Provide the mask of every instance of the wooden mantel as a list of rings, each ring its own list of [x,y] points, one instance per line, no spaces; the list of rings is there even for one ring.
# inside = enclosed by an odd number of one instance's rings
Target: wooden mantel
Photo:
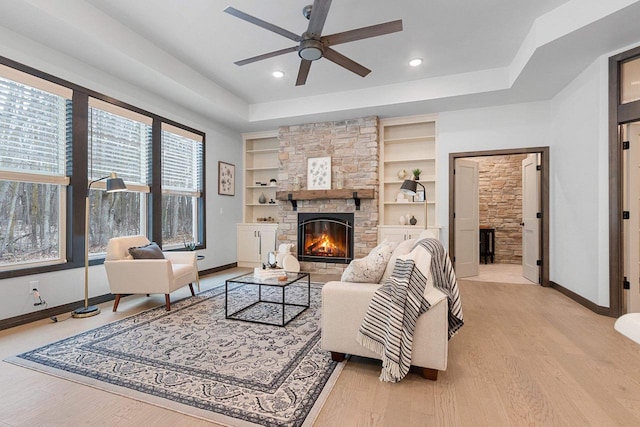
[[[297,200],[339,199],[354,199],[356,207],[356,211],[360,209],[360,199],[373,199],[375,195],[375,192],[373,188],[367,189],[344,189],[322,190],[279,191],[276,192],[276,200],[290,201],[295,212],[297,209]]]

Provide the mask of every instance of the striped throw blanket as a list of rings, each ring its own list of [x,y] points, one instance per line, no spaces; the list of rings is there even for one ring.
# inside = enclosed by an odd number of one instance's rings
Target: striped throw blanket
[[[359,344],[381,356],[383,364],[380,381],[399,382],[408,372],[410,367],[413,335],[418,317],[432,306],[444,298],[448,299],[448,334],[449,340],[464,324],[457,282],[451,261],[439,240],[430,238],[420,240],[409,255],[398,257],[393,273],[385,283],[375,292],[356,338]]]

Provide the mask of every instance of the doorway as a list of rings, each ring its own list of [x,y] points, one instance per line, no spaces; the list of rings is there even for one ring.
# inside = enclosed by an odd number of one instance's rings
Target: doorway
[[[517,283],[539,283],[543,286],[549,286],[549,228],[548,223],[549,207],[549,162],[548,147],[528,148],[457,153],[450,153],[449,170],[449,186],[450,190],[449,207],[449,246],[451,255],[458,273],[458,263],[465,268],[465,275],[473,274],[474,265],[482,278],[482,274],[498,274],[495,281],[513,281]],[[467,175],[473,170],[468,166],[459,177],[457,169],[467,161],[481,162],[486,158],[489,165],[498,156],[509,164],[497,164],[484,180],[491,180],[490,190],[483,201],[481,196],[475,219],[471,218],[474,211],[472,195],[465,195],[469,190],[457,185],[463,181],[473,182]],[[495,242],[502,242],[491,248],[491,255],[495,258],[496,264],[478,262],[478,253],[483,250],[478,246],[478,233],[480,226],[484,226],[482,232],[491,234]],[[522,198],[512,200],[511,204],[518,203],[517,209],[505,209],[509,204],[509,197],[503,197],[502,192],[509,192],[508,188],[500,189],[507,181],[512,186],[513,181],[522,182]],[[535,188],[535,199],[527,205],[522,206],[522,200],[526,200],[527,189]],[[502,206],[498,215],[489,213],[492,204]],[[528,280],[522,277],[523,270],[529,269]],[[470,231],[468,223],[475,222],[476,229]],[[523,179],[512,180],[514,173]],[[500,229],[501,239],[494,238]],[[499,269],[502,262],[506,268]],[[513,164],[514,160],[518,163],[517,167]],[[472,256],[476,259],[465,259]],[[473,235],[476,240],[470,240]]]

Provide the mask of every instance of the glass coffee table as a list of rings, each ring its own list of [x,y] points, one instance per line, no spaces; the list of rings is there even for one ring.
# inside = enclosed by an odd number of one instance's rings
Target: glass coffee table
[[[284,326],[297,317],[310,306],[310,274],[301,272],[297,273],[286,273],[286,280],[275,278],[258,278],[251,272],[225,281],[225,318],[278,326]]]

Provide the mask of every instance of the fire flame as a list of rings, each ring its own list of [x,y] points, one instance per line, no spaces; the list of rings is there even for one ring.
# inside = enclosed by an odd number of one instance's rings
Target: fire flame
[[[309,241],[305,248],[305,254],[323,256],[336,256],[343,257],[346,255],[346,251],[344,247],[334,242],[328,234],[322,233],[318,238],[314,239],[309,239],[312,241]]]

